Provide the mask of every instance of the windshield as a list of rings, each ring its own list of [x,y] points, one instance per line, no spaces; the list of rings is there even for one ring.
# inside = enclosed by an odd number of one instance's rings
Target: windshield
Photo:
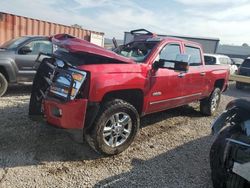
[[[2,49],[12,49],[16,48],[22,43],[29,38],[27,37],[20,37],[18,38],[17,38],[10,40],[6,42],[2,45],[0,47]]]
[[[142,41],[144,42],[134,42],[121,46],[116,50],[115,51],[116,53],[125,57],[131,58],[137,62],[141,62],[145,61],[147,57],[148,57],[150,53],[157,43],[158,42],[148,42]]]

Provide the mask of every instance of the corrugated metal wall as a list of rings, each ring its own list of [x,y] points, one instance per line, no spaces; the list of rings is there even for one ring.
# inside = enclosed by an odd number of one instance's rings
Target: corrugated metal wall
[[[28,35],[47,35],[45,36],[61,33],[66,33],[72,35],[76,37],[82,38],[89,41],[91,33],[94,33],[100,35],[104,35],[104,33],[87,30],[68,26],[40,20],[15,15],[6,13],[0,12],[0,44],[1,44],[11,39],[19,36]]]

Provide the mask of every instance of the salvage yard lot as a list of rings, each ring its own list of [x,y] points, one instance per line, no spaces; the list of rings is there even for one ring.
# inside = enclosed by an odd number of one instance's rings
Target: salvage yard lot
[[[74,131],[68,131],[51,127],[43,123],[30,121],[27,115],[29,99],[30,86],[12,86],[6,95],[0,99],[0,187],[90,187],[94,186],[99,187],[126,187],[130,186],[165,187],[212,187],[210,177],[209,161],[208,156],[212,138],[210,135],[210,125],[213,121],[214,117],[204,117],[200,115],[198,105],[194,104],[187,106],[166,111],[147,116],[142,119],[142,127],[134,143],[124,152],[116,156],[110,157],[104,157],[95,153],[85,142],[81,142],[81,133]],[[235,86],[231,83],[229,90],[223,94],[221,103],[218,113],[222,112],[228,102],[237,97],[250,98],[250,90],[246,89],[242,91],[235,90]]]

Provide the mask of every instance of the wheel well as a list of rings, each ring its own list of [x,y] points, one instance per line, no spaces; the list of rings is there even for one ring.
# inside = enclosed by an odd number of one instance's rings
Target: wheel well
[[[103,98],[102,103],[109,101],[113,99],[121,99],[131,104],[135,107],[139,114],[141,114],[143,105],[143,94],[142,90],[138,89],[133,89],[129,90],[126,90],[112,91],[106,94],[105,95]]]
[[[7,72],[4,67],[0,66],[0,73],[2,73],[7,80],[8,82],[9,80],[9,78]]]
[[[216,88],[220,88],[220,90],[222,90],[224,85],[225,80],[223,79],[218,79],[220,80],[216,80],[214,86]]]

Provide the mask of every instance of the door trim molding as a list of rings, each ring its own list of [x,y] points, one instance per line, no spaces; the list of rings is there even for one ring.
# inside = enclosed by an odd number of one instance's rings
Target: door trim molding
[[[178,100],[191,97],[198,96],[202,95],[202,93],[195,93],[195,94],[183,96],[169,99],[163,100],[158,101],[150,102],[150,105],[159,104],[160,103],[164,103],[169,101]]]

